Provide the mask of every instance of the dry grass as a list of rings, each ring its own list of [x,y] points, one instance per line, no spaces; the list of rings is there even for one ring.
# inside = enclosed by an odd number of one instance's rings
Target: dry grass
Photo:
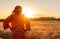
[[[26,33],[26,39],[60,39],[60,21],[32,21],[31,24],[31,31],[27,32]],[[10,32],[0,31],[0,37],[2,37],[4,39],[10,39],[11,37],[11,33]],[[37,23],[37,24],[36,25],[36,23]]]

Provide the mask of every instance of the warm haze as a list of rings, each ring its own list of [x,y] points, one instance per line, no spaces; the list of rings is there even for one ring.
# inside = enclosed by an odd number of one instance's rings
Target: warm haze
[[[16,5],[18,5],[22,6],[23,10],[23,12],[28,18],[33,17],[31,18],[36,17],[40,17],[44,16],[42,17],[46,16],[53,17],[51,16],[55,17],[60,18],[60,0],[0,0],[0,19],[3,18],[5,18],[9,16]]]

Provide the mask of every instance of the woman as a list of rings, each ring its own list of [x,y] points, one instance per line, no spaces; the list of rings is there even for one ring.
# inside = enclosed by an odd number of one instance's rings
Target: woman
[[[7,30],[5,29],[10,28],[12,33],[12,39],[26,39],[26,33],[24,32],[29,31],[31,30],[30,26],[30,22],[29,21],[22,13],[22,7],[20,6],[16,6],[13,11],[12,14],[3,21],[4,30]],[[11,26],[8,24],[11,23]]]

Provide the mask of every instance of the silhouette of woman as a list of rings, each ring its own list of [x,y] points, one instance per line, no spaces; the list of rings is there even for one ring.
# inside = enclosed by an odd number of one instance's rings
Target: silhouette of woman
[[[12,38],[10,39],[26,39],[26,33],[24,32],[28,31],[32,30],[31,29],[29,20],[22,14],[22,7],[18,5],[18,6],[15,7],[11,15],[4,20],[3,23],[4,30],[7,30],[5,29],[10,28],[12,33]],[[11,26],[8,24],[11,23]]]

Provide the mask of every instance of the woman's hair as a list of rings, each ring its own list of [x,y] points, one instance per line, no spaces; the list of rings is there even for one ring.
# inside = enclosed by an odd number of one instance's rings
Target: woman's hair
[[[22,7],[18,5],[19,6],[16,6],[12,12],[12,14],[15,14],[15,10],[21,9],[22,11]]]
[[[22,7],[18,5],[18,6],[15,7],[15,10],[22,9]]]

